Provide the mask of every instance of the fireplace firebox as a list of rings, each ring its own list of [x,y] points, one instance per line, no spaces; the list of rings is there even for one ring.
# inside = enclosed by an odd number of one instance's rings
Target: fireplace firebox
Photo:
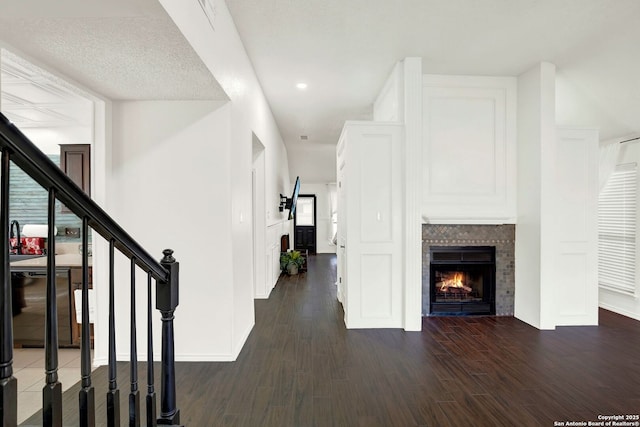
[[[449,246],[444,247],[432,246],[430,250],[430,314],[435,315],[495,315],[495,273],[496,269],[495,258],[495,246],[467,246],[463,247]]]

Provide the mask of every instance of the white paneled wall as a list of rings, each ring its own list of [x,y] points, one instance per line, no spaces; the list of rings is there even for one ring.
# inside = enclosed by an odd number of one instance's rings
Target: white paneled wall
[[[518,218],[516,230],[515,277],[515,317],[541,329],[553,329],[560,325],[597,325],[597,207],[598,173],[597,131],[590,129],[557,129],[555,121],[555,65],[548,63],[542,63],[518,77]]]
[[[598,325],[597,214],[598,182],[598,131],[590,129],[558,129],[557,134],[555,180],[558,194],[556,206],[552,208],[555,212],[557,230],[555,234],[554,281],[555,294],[558,301],[556,325]]]
[[[516,133],[515,123],[516,111],[516,79],[511,77],[483,77],[423,75],[423,124],[422,211],[425,221],[431,223],[514,223],[516,215],[515,178]]]
[[[402,147],[403,125],[396,123],[362,122],[346,122],[338,146],[338,157],[339,197],[338,212],[340,249],[338,253],[339,297],[343,303],[346,328],[397,328],[403,326],[403,244],[402,225],[403,221],[402,188]]]
[[[414,216],[422,216],[422,222],[441,224],[517,224],[515,316],[541,329],[552,329],[559,325],[597,324],[597,254],[595,228],[597,173],[595,145],[597,131],[580,129],[555,131],[555,65],[542,63],[518,77],[418,75],[416,87],[421,87],[411,106],[407,99],[416,92],[406,68],[419,69],[419,62],[408,58],[397,64],[374,103],[374,118],[379,128],[374,130],[369,122],[347,122],[338,145],[337,169],[339,202],[338,297],[345,308],[345,321],[348,327],[388,327],[395,324],[396,280],[400,284],[406,328],[412,301],[420,298],[420,292],[411,292],[411,265],[407,260],[413,255],[414,247],[407,239],[420,234],[409,226]],[[401,130],[400,143],[390,150],[378,132],[385,127],[384,120],[395,121]],[[403,168],[399,187],[394,187],[396,150],[404,151],[398,165]],[[399,241],[391,222],[385,229],[386,218],[401,218]],[[409,202],[415,191],[418,208],[415,215]],[[391,200],[396,193],[402,194],[403,204]],[[408,168],[414,160],[418,169],[414,175]],[[404,265],[403,274],[396,276],[396,265]],[[387,250],[386,243],[395,248],[393,254]],[[417,116],[410,121],[406,118],[409,112]],[[410,152],[415,143],[419,153]]]
[[[403,204],[401,208],[403,219],[402,231],[404,242],[403,270],[404,300],[404,330],[420,331],[422,327],[421,306],[422,297],[421,234],[422,217],[421,212],[422,198],[422,125],[423,121],[422,98],[423,75],[422,70],[422,59],[417,57],[409,57],[397,63],[384,85],[374,104],[373,116],[375,122],[396,122],[404,125],[402,171],[404,183],[402,189]]]
[[[267,227],[266,264],[266,282],[264,288],[265,289],[264,294],[256,297],[261,298],[268,298],[271,291],[274,287],[280,275],[280,263],[281,237],[286,234],[289,234],[290,244],[291,249],[293,242],[293,235],[291,232],[291,225],[292,221],[283,221],[281,222],[275,223]]]

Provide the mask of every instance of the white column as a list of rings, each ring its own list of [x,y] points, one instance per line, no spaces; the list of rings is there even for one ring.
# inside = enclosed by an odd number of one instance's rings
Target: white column
[[[404,177],[405,181],[404,194],[404,258],[405,262],[404,293],[404,329],[408,331],[420,331],[422,322],[422,304],[421,211],[421,189],[422,117],[422,59],[415,58],[405,58],[403,67],[404,85],[404,119],[405,127],[404,150]]]
[[[553,254],[548,251],[548,243],[554,240],[555,222],[553,207],[555,195],[554,187],[555,143],[555,65],[543,62],[518,77],[518,127],[517,170],[518,192],[515,255],[515,317],[541,329],[554,329],[556,311],[552,283],[553,270],[549,267],[553,260]]]

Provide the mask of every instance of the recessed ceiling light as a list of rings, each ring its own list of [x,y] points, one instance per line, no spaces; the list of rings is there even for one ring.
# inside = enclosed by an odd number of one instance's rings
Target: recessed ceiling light
[[[302,83],[296,83],[296,88],[300,90],[304,90],[307,89],[308,85],[305,83],[300,82]]]

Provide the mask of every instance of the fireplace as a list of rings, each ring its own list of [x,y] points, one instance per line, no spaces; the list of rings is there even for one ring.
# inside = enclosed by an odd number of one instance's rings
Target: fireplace
[[[495,246],[430,246],[430,315],[495,315],[496,265]]]

